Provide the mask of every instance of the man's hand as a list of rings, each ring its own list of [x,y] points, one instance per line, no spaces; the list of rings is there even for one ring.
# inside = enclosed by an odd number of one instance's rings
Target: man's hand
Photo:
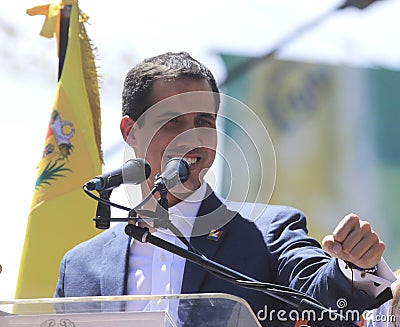
[[[361,268],[372,268],[379,262],[383,253],[385,246],[376,233],[371,228],[370,224],[366,221],[361,220],[357,215],[352,213],[344,217],[335,229],[332,235],[325,236],[322,243],[323,249],[332,256],[343,260],[348,261]]]

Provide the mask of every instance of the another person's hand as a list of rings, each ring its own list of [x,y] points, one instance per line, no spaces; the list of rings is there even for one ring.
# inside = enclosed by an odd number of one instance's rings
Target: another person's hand
[[[377,233],[372,230],[370,224],[366,221],[361,220],[357,215],[352,213],[344,217],[339,223],[331,235],[325,236],[322,243],[323,249],[332,256],[352,263],[361,268],[372,268],[379,262],[382,256],[385,246],[378,236]]]

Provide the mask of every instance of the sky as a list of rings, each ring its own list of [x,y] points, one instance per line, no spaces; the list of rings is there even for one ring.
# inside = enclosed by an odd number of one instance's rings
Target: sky
[[[320,62],[354,66],[383,67],[400,70],[400,43],[398,39],[400,0],[380,0],[363,11],[352,7],[338,12],[334,9],[342,2],[337,0],[249,0],[245,1],[233,0],[191,2],[180,0],[127,1],[117,0],[110,2],[80,0],[80,7],[90,18],[87,27],[88,33],[97,49],[96,56],[101,77],[100,90],[103,122],[102,131],[105,162],[104,171],[114,169],[122,164],[120,155],[121,143],[119,128],[121,86],[125,75],[132,66],[142,59],[168,51],[187,51],[193,56],[206,64],[215,74],[217,81],[222,82],[227,75],[218,53],[228,53],[255,56],[264,54],[271,50],[283,39],[305,24],[325,15],[323,21],[286,45],[276,55],[286,59]],[[2,180],[2,227],[0,231],[0,264],[4,267],[0,277],[0,301],[13,299],[28,214],[36,176],[36,165],[40,158],[54,97],[57,74],[56,44],[54,39],[46,39],[38,35],[44,21],[42,16],[29,17],[25,13],[26,9],[46,2],[19,0],[3,4],[0,13],[0,103],[1,107],[0,134],[2,153],[0,168],[3,173]]]

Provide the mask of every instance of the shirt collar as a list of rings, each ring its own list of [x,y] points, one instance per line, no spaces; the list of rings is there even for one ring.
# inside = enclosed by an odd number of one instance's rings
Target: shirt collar
[[[207,188],[207,183],[203,181],[200,187],[196,190],[189,196],[169,209],[170,216],[173,223],[179,228],[182,223],[185,225],[190,224],[190,232],[193,227],[195,219],[199,210],[201,204],[205,196]]]

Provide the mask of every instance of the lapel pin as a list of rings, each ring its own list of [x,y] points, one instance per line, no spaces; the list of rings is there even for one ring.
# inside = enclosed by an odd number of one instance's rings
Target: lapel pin
[[[222,230],[218,230],[212,229],[214,230],[211,230],[207,237],[207,239],[215,241],[218,241],[223,232]]]

